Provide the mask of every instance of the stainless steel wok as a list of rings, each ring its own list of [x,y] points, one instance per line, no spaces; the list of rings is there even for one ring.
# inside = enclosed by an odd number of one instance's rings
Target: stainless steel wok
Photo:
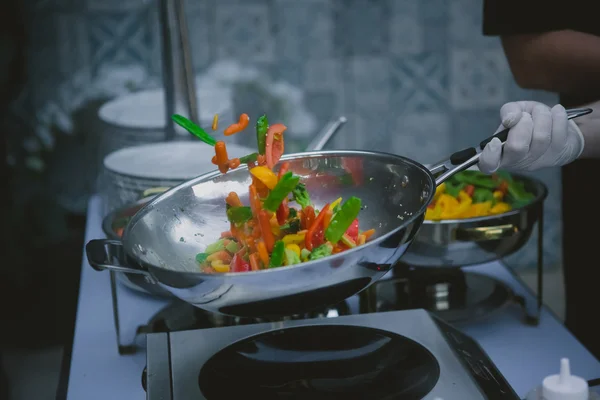
[[[527,191],[535,195],[535,199],[527,206],[497,215],[463,219],[435,221],[424,220],[417,236],[408,250],[400,262],[417,267],[452,268],[481,264],[505,257],[521,249],[528,241],[532,233],[533,229],[543,210],[543,203],[547,195],[547,188],[543,183],[536,179],[512,173],[513,178],[523,182]]]
[[[194,257],[229,227],[225,214],[225,196],[235,190],[247,204],[247,190],[251,180],[247,168],[243,167],[223,175],[216,171],[188,181],[156,197],[134,216],[125,230],[122,242],[114,240],[92,240],[85,246],[89,264],[96,269],[139,274],[188,303],[209,311],[238,317],[275,317],[303,313],[324,305],[335,304],[365,289],[382,277],[400,258],[411,244],[423,221],[425,211],[435,192],[435,187],[456,173],[476,164],[488,138],[476,148],[469,148],[453,154],[450,158],[429,170],[417,162],[392,154],[361,151],[331,151],[291,154],[282,158],[290,163],[290,170],[301,176],[307,186],[316,205],[321,206],[339,197],[358,196],[363,200],[364,209],[359,216],[363,229],[376,228],[376,237],[365,245],[325,258],[289,267],[243,273],[201,274]],[[349,185],[339,178],[351,173],[354,183]],[[505,143],[507,130],[496,135]]]

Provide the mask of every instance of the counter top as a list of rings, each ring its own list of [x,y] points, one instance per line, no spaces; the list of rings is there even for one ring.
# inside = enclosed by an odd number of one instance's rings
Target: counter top
[[[83,256],[78,306],[72,351],[67,400],[100,400],[111,399],[144,400],[145,393],[141,385],[141,376],[145,363],[144,339],[138,339],[140,350],[132,355],[118,355],[110,289],[110,276],[108,272],[95,272]],[[548,375],[558,373],[560,358],[567,357],[571,360],[571,372],[588,380],[600,377],[600,363],[580,344],[551,312],[543,309],[539,326],[524,325],[522,309],[512,306],[483,319],[455,325],[477,340],[519,395],[523,397]],[[134,339],[136,327],[144,324],[168,302],[133,292],[119,285],[119,305],[121,328],[124,342],[128,343]],[[492,276],[506,283],[529,301],[534,301],[532,294],[499,262],[495,262],[467,269]],[[104,237],[101,227],[101,199],[93,196],[89,203],[85,242]]]

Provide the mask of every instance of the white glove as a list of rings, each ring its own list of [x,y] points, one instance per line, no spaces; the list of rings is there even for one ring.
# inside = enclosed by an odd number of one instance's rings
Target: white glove
[[[507,102],[500,110],[502,123],[496,132],[510,128],[507,140],[503,149],[499,139],[495,138],[486,145],[481,154],[479,161],[479,169],[485,173],[491,173],[500,168],[531,171],[547,167],[560,166],[570,163],[580,156],[584,147],[584,138],[579,128],[574,122],[567,119],[567,115],[563,106],[557,105],[551,109],[542,103],[531,101]]]

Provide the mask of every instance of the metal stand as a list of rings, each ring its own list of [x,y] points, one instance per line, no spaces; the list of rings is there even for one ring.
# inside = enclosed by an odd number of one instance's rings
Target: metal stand
[[[538,217],[537,260],[537,272],[536,276],[537,280],[537,287],[536,300],[535,304],[526,301],[523,296],[516,296],[517,302],[524,308],[525,314],[525,323],[536,327],[539,323],[543,302],[543,282],[544,264],[543,260],[544,224],[544,214],[543,201],[538,209]],[[518,276],[511,270],[516,279],[520,281],[526,288],[526,286]]]
[[[538,231],[537,246],[537,290],[535,302],[527,301],[524,296],[513,293],[513,301],[523,308],[525,315],[524,322],[529,325],[536,326],[539,324],[541,312],[543,305],[543,282],[544,262],[543,258],[544,226],[544,213],[543,204],[538,209],[537,227]],[[359,311],[361,314],[378,312],[377,299],[377,291],[378,283],[375,283],[359,294]],[[408,266],[401,264],[394,267],[394,280],[408,281]],[[515,277],[520,282],[526,287],[525,283],[509,268],[509,270]]]
[[[111,291],[112,305],[115,328],[118,351],[120,355],[130,355],[136,353],[136,348],[135,344],[124,345],[121,343],[121,339],[120,322],[118,304],[118,293],[116,275],[113,271],[110,271],[110,281]]]

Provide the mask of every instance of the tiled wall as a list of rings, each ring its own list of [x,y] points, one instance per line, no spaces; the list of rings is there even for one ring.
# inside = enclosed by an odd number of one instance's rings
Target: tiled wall
[[[482,2],[476,0],[188,0],[189,23],[195,67],[200,73],[215,60],[233,58],[258,68],[276,79],[282,79],[304,90],[308,108],[321,124],[341,112],[349,118],[349,123],[337,140],[337,147],[375,149],[396,152],[427,163],[436,161],[452,151],[477,142],[494,131],[499,123],[499,108],[506,100],[535,99],[549,103],[557,101],[555,95],[523,91],[515,86],[497,38],[483,38],[481,26]],[[139,65],[153,75],[160,74],[160,46],[155,2],[136,0],[28,0],[27,10],[31,36],[30,59],[30,87],[18,106],[30,113],[49,104],[64,109],[95,81],[102,67],[113,65]],[[545,242],[547,265],[554,266],[560,262],[560,176],[558,170],[549,170],[539,175],[548,185],[551,193],[547,203]],[[525,267],[535,262],[533,241],[518,257],[517,265]]]

